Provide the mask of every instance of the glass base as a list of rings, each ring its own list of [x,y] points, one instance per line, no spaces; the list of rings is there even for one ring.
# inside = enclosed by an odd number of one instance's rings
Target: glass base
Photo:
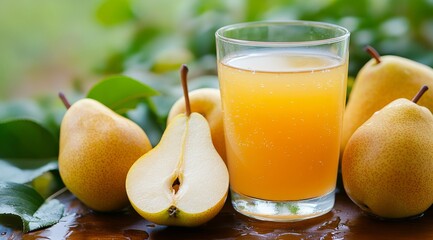
[[[335,192],[333,191],[321,197],[296,201],[272,201],[253,198],[242,195],[231,190],[231,199],[234,209],[240,213],[249,217],[261,220],[279,222],[295,222],[320,216],[329,212],[333,208],[335,200]]]

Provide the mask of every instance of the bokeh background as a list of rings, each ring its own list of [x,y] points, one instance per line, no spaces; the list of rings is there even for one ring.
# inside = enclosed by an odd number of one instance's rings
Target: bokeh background
[[[147,74],[163,75],[178,68],[182,62],[197,66],[195,77],[206,75],[215,75],[215,48],[214,31],[224,25],[238,22],[262,20],[280,20],[299,19],[324,21],[339,24],[348,28],[352,33],[351,40],[350,75],[355,76],[360,67],[369,59],[362,49],[365,45],[370,44],[377,48],[382,54],[397,54],[433,66],[433,0],[365,0],[357,1],[335,0],[281,0],[265,1],[243,0],[232,1],[228,0],[184,0],[180,1],[164,0],[153,1],[133,0],[65,1],[43,0],[0,0],[0,100],[35,97],[48,94],[55,94],[59,90],[70,91],[74,88],[79,91],[86,87],[88,82],[94,81],[105,75],[141,71]]]
[[[179,1],[165,0],[152,1],[134,0],[56,1],[52,0],[1,0],[0,5],[0,119],[16,117],[29,117],[44,122],[49,114],[53,115],[48,124],[56,136],[64,109],[57,97],[59,91],[65,92],[73,101],[82,97],[92,84],[112,74],[125,74],[143,82],[162,92],[155,100],[159,113],[158,120],[153,122],[144,117],[145,112],[131,113],[130,117],[149,131],[156,127],[153,139],[154,144],[164,127],[164,119],[170,106],[180,94],[178,68],[183,63],[187,63],[190,68],[191,89],[208,86],[217,87],[214,32],[221,26],[239,22],[265,20],[289,20],[294,19],[330,22],[344,26],[351,31],[349,85],[359,70],[370,58],[362,49],[368,44],[374,46],[382,55],[389,54],[400,55],[433,67],[433,0],[362,0],[358,1],[336,0],[279,0],[267,1],[245,0],[183,0]]]

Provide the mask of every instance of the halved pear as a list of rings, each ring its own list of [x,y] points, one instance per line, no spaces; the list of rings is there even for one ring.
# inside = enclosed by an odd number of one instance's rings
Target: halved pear
[[[229,181],[228,172],[226,166],[212,144],[209,126],[205,118],[196,112],[189,115],[180,114],[172,120],[165,131],[159,144],[153,149],[136,161],[130,169],[127,176],[126,183],[127,194],[132,205],[139,214],[146,219],[157,224],[183,226],[195,226],[203,224],[213,218],[222,208],[227,197]]]

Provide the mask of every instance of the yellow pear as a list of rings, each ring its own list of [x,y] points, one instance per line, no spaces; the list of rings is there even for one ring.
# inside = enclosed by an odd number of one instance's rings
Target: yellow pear
[[[152,148],[147,136],[141,128],[130,120],[121,116],[97,101],[90,99],[83,99],[78,101],[69,108],[63,118],[60,131],[59,168],[60,174],[65,185],[76,197],[89,207],[98,211],[112,211],[121,209],[129,204],[125,188],[125,182],[127,173],[132,164],[141,156]]]
[[[428,109],[406,99],[397,99],[386,106],[375,114],[355,131],[348,143],[342,159],[342,176],[345,190],[350,198],[365,211],[382,218],[406,218],[420,215],[432,205],[433,200],[433,115]]]
[[[191,111],[199,113],[205,117],[208,122],[210,127],[213,145],[214,145],[217,151],[224,161],[226,160],[226,153],[224,132],[221,102],[220,92],[218,89],[208,88],[203,88],[194,90],[189,93],[189,99],[191,106]],[[168,115],[167,124],[176,116],[181,113],[185,113],[185,101],[184,96],[175,102],[170,111]]]
[[[198,113],[191,113],[186,85],[186,76],[187,68],[182,66],[182,79],[186,101],[186,114],[180,114],[173,119],[167,127],[158,145],[135,162],[128,172],[126,183],[126,190],[130,201],[135,210],[144,218],[157,224],[183,226],[198,226],[212,219],[222,209],[227,197],[229,180],[228,171],[223,161],[212,144],[209,125],[204,117]]]
[[[371,48],[366,48],[375,58],[369,61],[360,71],[357,76],[346,107],[343,123],[343,130],[341,146],[341,152],[342,154],[349,139],[358,127],[360,126],[376,112],[392,101],[399,98],[411,98],[414,92],[418,91],[424,84],[433,89],[433,69],[427,66],[408,59],[396,56],[384,56],[380,57],[375,50]],[[418,104],[426,107],[433,111],[433,90],[425,94]]]

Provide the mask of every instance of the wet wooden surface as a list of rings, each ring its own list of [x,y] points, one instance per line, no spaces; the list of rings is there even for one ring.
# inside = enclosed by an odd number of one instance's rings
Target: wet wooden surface
[[[49,228],[24,234],[17,230],[10,229],[0,225],[0,239],[129,239],[133,240],[138,239],[433,239],[433,208],[429,209],[422,217],[413,220],[395,221],[382,221],[365,215],[350,200],[343,192],[337,193],[336,204],[333,210],[327,214],[318,218],[295,223],[277,223],[260,221],[248,218],[234,211],[228,200],[222,211],[212,220],[201,227],[191,228],[166,227],[153,224],[143,219],[130,208],[122,212],[109,214],[96,213],[90,210],[77,200],[74,196],[67,192],[58,198],[67,205],[66,216],[57,224]]]

